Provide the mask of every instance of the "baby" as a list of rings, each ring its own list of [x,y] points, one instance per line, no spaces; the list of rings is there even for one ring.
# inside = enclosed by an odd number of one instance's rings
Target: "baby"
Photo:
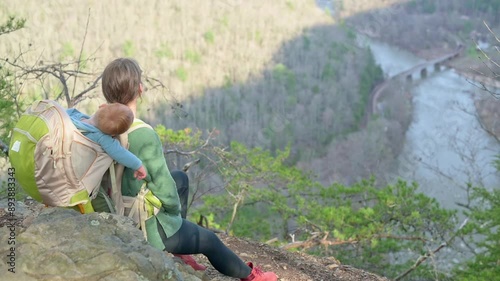
[[[119,163],[135,171],[133,176],[139,180],[144,179],[147,175],[146,171],[140,159],[122,146],[118,140],[112,137],[122,134],[127,131],[131,125],[134,119],[133,113],[127,106],[117,103],[105,104],[101,105],[95,114],[91,116],[84,114],[73,108],[67,109],[68,114],[77,128],[84,135],[91,140],[99,144],[109,156]]]

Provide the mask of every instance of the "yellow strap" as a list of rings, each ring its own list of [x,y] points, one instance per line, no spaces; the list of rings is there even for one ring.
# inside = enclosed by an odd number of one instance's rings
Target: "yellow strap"
[[[85,212],[83,205],[84,204],[79,204],[77,205],[81,214],[84,214]]]
[[[145,196],[145,200],[147,204],[148,210],[148,215],[150,216],[155,215],[155,208],[158,209],[159,209],[162,207],[162,203],[161,202],[151,191],[149,189]]]

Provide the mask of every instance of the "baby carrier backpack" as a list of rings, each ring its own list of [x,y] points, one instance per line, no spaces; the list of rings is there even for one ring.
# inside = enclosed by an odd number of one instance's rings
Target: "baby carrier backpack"
[[[122,196],[121,191],[121,178],[124,167],[119,164],[114,164],[112,158],[104,152],[100,145],[84,136],[76,127],[64,108],[56,102],[51,100],[41,100],[33,103],[22,115],[13,129],[9,146],[9,159],[12,166],[15,170],[15,178],[24,191],[34,199],[48,206],[55,207],[71,207],[76,208],[82,213],[89,213],[94,211],[91,202],[102,189],[101,184],[105,173],[110,184],[106,190],[110,212],[131,217],[143,231],[145,236],[144,220],[157,213],[162,204],[147,188],[147,182],[144,183],[138,195],[134,197]],[[134,122],[130,129],[119,137],[121,143],[124,147],[128,147],[128,134],[136,129],[150,126],[142,122]]]
[[[33,103],[22,115],[13,129],[9,147],[9,159],[12,166],[15,170],[15,178],[26,193],[34,199],[48,206],[69,207],[78,206],[82,213],[93,211],[90,202],[91,198],[96,195],[103,175],[113,161],[103,150],[100,145],[86,138],[75,126],[64,108],[54,101],[50,100],[41,100]]]

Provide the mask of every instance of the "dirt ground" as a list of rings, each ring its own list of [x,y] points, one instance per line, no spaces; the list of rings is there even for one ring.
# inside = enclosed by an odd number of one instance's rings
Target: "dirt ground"
[[[348,281],[375,281],[390,280],[371,273],[342,264],[333,257],[324,257],[320,258],[308,255],[298,252],[290,252],[265,244],[229,236],[222,234],[218,234],[222,241],[245,261],[250,261],[257,265],[264,271],[274,271],[278,276],[278,280],[283,281],[333,281],[337,280]],[[205,280],[224,281],[237,280],[237,279],[224,276],[215,270],[204,256],[196,254],[195,258],[198,262],[207,266],[204,278]]]

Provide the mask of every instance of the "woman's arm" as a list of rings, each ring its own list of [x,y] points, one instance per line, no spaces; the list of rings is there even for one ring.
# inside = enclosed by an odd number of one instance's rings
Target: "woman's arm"
[[[167,166],[163,151],[162,144],[156,132],[150,128],[139,128],[129,134],[128,138],[129,144],[129,150],[140,158],[148,173],[148,177],[145,179],[149,182],[147,186],[162,203],[163,207],[168,214],[175,215],[180,214],[180,203],[175,183]]]

